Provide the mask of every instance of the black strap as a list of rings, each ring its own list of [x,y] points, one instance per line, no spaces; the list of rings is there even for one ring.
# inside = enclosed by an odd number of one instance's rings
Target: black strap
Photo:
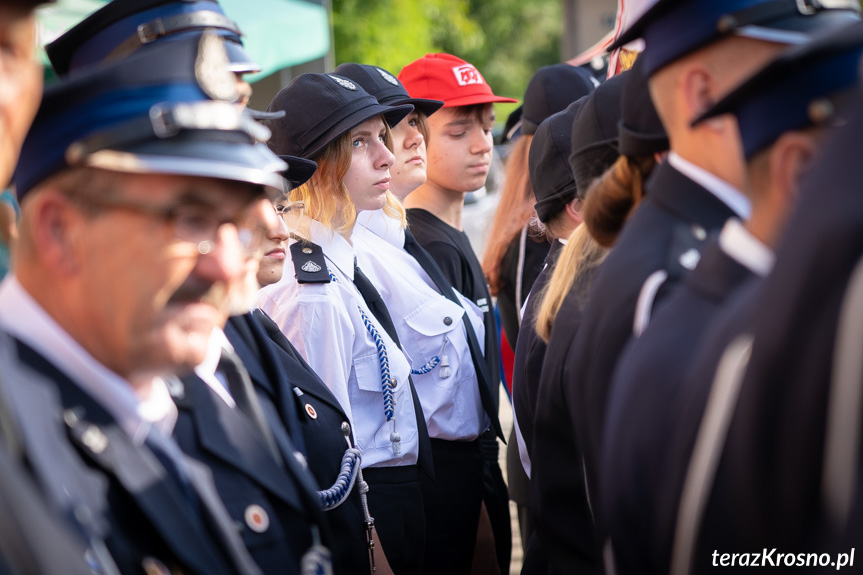
[[[223,348],[217,369],[224,374],[230,392],[240,411],[258,428],[274,459],[279,464],[284,465],[278,449],[272,431],[267,422],[254,389],[251,379],[247,371],[243,366],[240,359],[233,351]]]
[[[355,265],[354,276],[354,283],[370,310],[393,341],[401,348],[400,341],[390,314],[379,293],[367,276],[361,271],[359,267]],[[431,444],[422,408],[411,377],[407,376],[416,415],[419,438],[419,463],[430,477],[433,473],[431,458]]]
[[[469,348],[477,377],[482,405],[490,419],[496,434],[501,440],[505,441],[498,415],[492,395],[492,388],[484,356],[479,345],[478,338],[466,311],[463,320]],[[461,301],[455,294],[453,287],[432,257],[417,241],[409,230],[405,230],[405,251],[413,257],[426,272],[435,284],[442,295],[462,307]]]

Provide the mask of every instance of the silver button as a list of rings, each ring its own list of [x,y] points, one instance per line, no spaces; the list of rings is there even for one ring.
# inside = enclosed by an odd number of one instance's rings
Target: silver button
[[[313,250],[312,249],[308,247],[301,248],[303,253],[309,255],[307,254],[312,254]]]
[[[452,318],[447,316],[443,319],[443,323],[447,326],[451,325],[453,321]]]
[[[398,383],[398,382],[397,378],[393,377],[390,381],[392,388],[394,389],[397,387]]]
[[[694,237],[698,240],[701,241],[705,240],[707,236],[706,230],[702,227],[700,225],[694,224],[691,229]]]
[[[341,431],[346,437],[350,435],[351,431],[351,429],[350,425],[347,421],[343,421],[341,425]]]

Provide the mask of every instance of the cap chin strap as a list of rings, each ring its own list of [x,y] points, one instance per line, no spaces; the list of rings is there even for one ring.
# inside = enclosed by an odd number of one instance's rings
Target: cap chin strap
[[[852,10],[859,13],[860,7],[856,0],[774,0],[769,2],[765,2],[721,16],[717,22],[717,29],[722,33],[732,33],[746,26],[755,26],[779,19],[801,15],[810,16],[824,10]]]

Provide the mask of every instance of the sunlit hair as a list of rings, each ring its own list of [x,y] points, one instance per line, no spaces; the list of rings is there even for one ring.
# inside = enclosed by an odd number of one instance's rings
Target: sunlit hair
[[[621,156],[602,176],[594,181],[586,195],[582,211],[583,220],[588,231],[601,246],[609,247],[614,244],[625,223],[643,198],[645,181],[657,163],[653,156],[635,157]]]
[[[550,337],[555,320],[564,300],[582,276],[589,273],[602,263],[610,250],[599,245],[588,232],[585,225],[581,224],[575,230],[558,256],[552,275],[544,290],[530,297],[539,297],[535,329],[540,338],[547,343]],[[585,285],[579,306],[583,309],[587,302],[586,298],[589,291]]]
[[[305,206],[305,215],[321,223],[338,233],[351,229],[356,221],[357,213],[348,190],[343,181],[351,165],[352,157],[352,134],[348,132],[326,146],[322,152],[314,159],[318,166],[317,170],[307,182],[291,191],[290,197],[291,201],[302,201]],[[403,207],[392,193],[387,191],[385,205],[383,209],[386,215],[401,222],[402,227],[406,227],[406,214]],[[384,121],[385,133],[384,143],[392,153],[393,147],[393,138],[389,127]],[[298,233],[307,237],[307,231],[300,229]]]
[[[535,198],[529,176],[528,157],[533,135],[523,135],[516,142],[507,162],[504,182],[498,206],[490,229],[482,263],[482,267],[492,295],[497,295],[501,287],[500,266],[509,245],[533,219]],[[527,232],[535,237],[543,235],[537,228],[531,227]]]

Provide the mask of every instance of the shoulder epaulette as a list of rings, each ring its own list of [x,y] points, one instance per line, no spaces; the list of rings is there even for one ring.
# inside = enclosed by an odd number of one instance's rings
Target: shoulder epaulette
[[[700,259],[707,235],[706,231],[696,224],[691,225],[678,224],[675,228],[669,248],[667,264],[667,268],[670,278],[680,278],[686,275],[696,267]]]
[[[291,244],[290,248],[296,276],[298,283],[302,284],[307,283],[331,283],[330,275],[327,267],[322,249],[319,245],[303,240]]]

